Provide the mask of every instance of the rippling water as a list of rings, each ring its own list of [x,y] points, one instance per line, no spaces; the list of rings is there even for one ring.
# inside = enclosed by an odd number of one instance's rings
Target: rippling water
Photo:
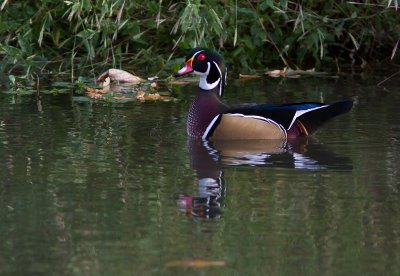
[[[128,103],[120,104],[75,102],[68,95],[44,96],[39,108],[35,96],[0,94],[0,234],[0,274],[81,275],[132,275],[205,273],[215,275],[337,274],[341,275],[366,274],[400,274],[400,200],[399,196],[400,122],[398,111],[400,100],[399,79],[392,79],[380,87],[376,85],[385,76],[354,77],[356,78],[323,79],[305,78],[299,79],[234,82],[227,88],[227,102],[254,102],[332,101],[351,97],[357,101],[351,113],[334,120],[324,127],[315,139],[285,143],[277,141],[266,144],[262,141],[251,143],[202,143],[186,140],[186,114],[195,86],[175,88],[176,103]]]

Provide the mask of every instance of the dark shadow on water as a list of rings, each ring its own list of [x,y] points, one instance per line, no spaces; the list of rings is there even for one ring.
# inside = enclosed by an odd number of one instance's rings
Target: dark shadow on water
[[[309,171],[332,170],[351,171],[353,168],[351,160],[346,157],[337,155],[332,152],[325,146],[310,138],[289,141],[275,140],[267,140],[215,141],[213,142],[189,139],[187,143],[191,166],[196,172],[198,179],[198,195],[194,196],[182,194],[178,194],[176,198],[180,209],[187,214],[193,217],[202,218],[217,218],[221,216],[221,206],[225,196],[226,186],[224,178],[224,168],[231,166],[251,166],[290,169]]]

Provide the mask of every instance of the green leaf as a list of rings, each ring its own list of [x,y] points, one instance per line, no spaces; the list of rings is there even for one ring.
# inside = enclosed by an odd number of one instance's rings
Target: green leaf
[[[223,26],[221,21],[214,9],[211,9],[210,11],[213,16],[215,20],[218,24],[221,30],[223,30]]]
[[[357,50],[359,49],[360,45],[354,37],[349,31],[348,34],[352,41],[354,46],[356,49]]]
[[[11,84],[14,85],[16,84],[16,79],[14,75],[10,75],[8,76]]]
[[[11,46],[4,45],[0,45],[0,49],[1,49],[6,52],[6,54],[14,58],[21,58],[23,56],[23,52],[18,48]]]
[[[81,38],[87,39],[91,39],[96,33],[96,31],[89,29],[85,29],[87,30],[84,30],[78,33],[77,36]]]
[[[43,36],[47,20],[47,16],[43,22],[39,35],[38,42],[39,46],[41,46],[43,38]]]

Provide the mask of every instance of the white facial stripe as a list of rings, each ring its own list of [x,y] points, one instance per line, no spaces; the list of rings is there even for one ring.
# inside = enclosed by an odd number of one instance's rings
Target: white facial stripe
[[[207,77],[210,71],[211,64],[208,61],[207,63],[207,70],[206,72],[202,72],[194,71],[195,74],[200,76],[199,87],[204,90],[211,90],[216,87],[219,83],[220,82],[220,78],[219,78],[213,83],[208,83],[207,81]]]
[[[219,82],[222,78],[222,74],[218,64],[214,61],[213,62],[218,70],[220,77],[220,79],[219,77],[217,81],[219,84]],[[222,96],[222,90],[223,88],[221,84],[219,91],[219,96]]]
[[[214,61],[212,62],[215,64],[217,69],[218,69],[220,77],[222,77],[222,74],[218,64]]]
[[[198,54],[204,51],[205,50],[199,50],[201,51],[197,51],[191,58],[193,58],[194,61],[194,57]]]

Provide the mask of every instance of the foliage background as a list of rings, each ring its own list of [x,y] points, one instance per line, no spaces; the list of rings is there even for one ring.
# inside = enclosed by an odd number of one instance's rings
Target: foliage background
[[[78,68],[86,70],[101,67],[132,67],[158,73],[170,70],[170,66],[176,64],[188,48],[201,45],[221,50],[233,69],[243,72],[254,69],[279,68],[286,65],[293,67],[312,67],[333,66],[348,63],[364,65],[379,60],[393,59],[399,56],[397,49],[400,36],[399,2],[395,0],[369,1],[345,1],[323,0],[297,1],[249,0],[245,1],[229,0],[142,1],[110,0],[73,0],[55,1],[51,0],[23,1],[2,0],[0,16],[0,72],[18,72],[29,75],[33,72],[43,72],[57,64],[57,70],[64,72]]]

